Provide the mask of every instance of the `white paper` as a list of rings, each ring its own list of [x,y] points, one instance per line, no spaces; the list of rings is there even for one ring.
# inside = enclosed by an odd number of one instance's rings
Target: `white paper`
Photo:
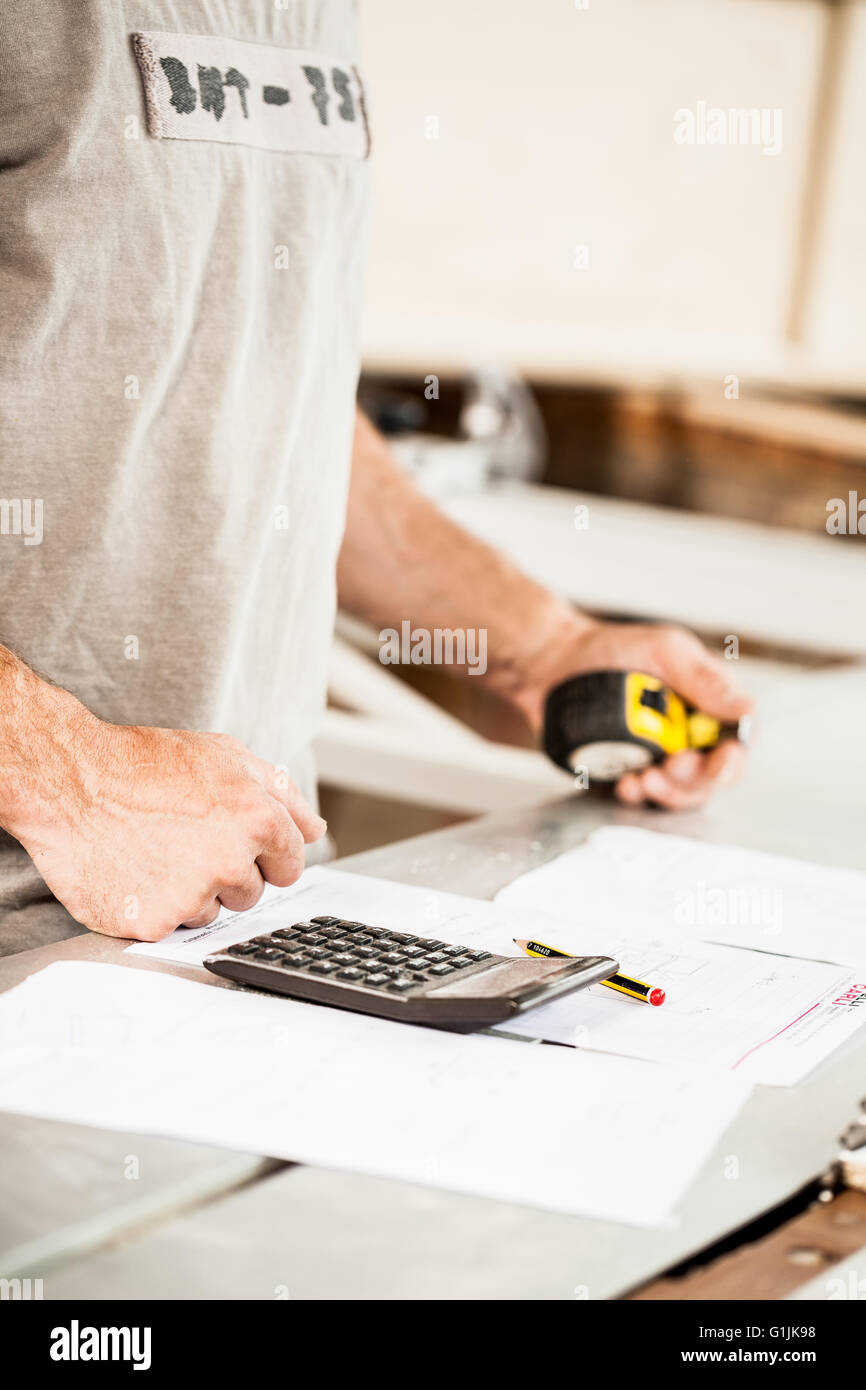
[[[0,998],[0,1109],[85,1124],[167,1136],[388,1177],[570,1213],[647,1226],[663,1223],[740,1106],[749,1088],[731,1076],[693,1078],[652,1064],[480,1035],[458,1036],[290,1001],[184,981],[158,972],[63,961],[40,972]]]
[[[516,879],[497,895],[497,904],[510,910],[548,912],[588,929],[588,950],[612,928],[617,932],[679,934],[771,952],[862,967],[866,964],[866,875],[732,846],[716,846],[684,837],[625,827],[605,827],[594,832],[583,845]]]
[[[160,942],[127,947],[132,953],[194,966],[200,965],[206,955],[235,943],[309,917],[325,913],[417,935],[440,938],[456,944],[474,944],[482,932],[499,943],[496,949],[507,955],[516,955],[512,939],[514,932],[496,907],[482,900],[313,865],[290,889],[276,889],[268,885],[257,906],[243,913],[222,911],[215,924],[199,929],[180,928]]]
[[[846,893],[863,894],[863,876],[846,871],[824,870],[780,858],[641,830],[610,827],[595,832],[584,845],[517,879],[497,895],[496,906],[527,924],[523,933],[575,954],[601,952],[617,957],[624,973],[666,989],[667,999],[660,1009],[622,998],[599,986],[544,1006],[508,1025],[510,1031],[687,1066],[715,1066],[735,1069],[765,1084],[795,1084],[866,1022],[866,969],[858,937],[857,914]],[[822,932],[808,924],[823,902]],[[808,943],[823,960],[800,958]],[[827,960],[849,960],[856,964],[827,964]]]
[[[573,952],[613,955],[627,974],[667,988],[667,1000],[659,1010],[596,986],[531,1010],[502,1026],[501,1031],[664,1063],[678,1067],[736,1070],[764,1084],[795,1084],[858,1028],[866,1016],[866,986],[847,968],[716,946],[685,935],[668,934],[652,931],[656,917],[621,911],[613,888],[614,907],[607,918],[603,882],[618,883],[605,845],[602,872],[592,868],[593,836],[586,848],[592,892],[588,908],[581,899],[574,921],[554,914],[561,906],[562,883],[574,883],[574,850],[500,892],[495,903],[315,866],[288,890],[269,889],[257,907],[245,913],[222,913],[217,923],[205,929],[180,929],[162,942],[128,948],[135,953],[197,966],[211,951],[321,912],[514,956],[514,937],[534,937]],[[515,891],[527,884],[533,892]],[[649,834],[653,842],[667,837]],[[649,872],[641,859],[640,873]]]
[[[666,988],[666,1001],[661,1007],[651,1007],[598,985],[539,1007],[502,1026],[509,1032],[657,1061],[687,1069],[720,1067],[746,1076],[753,1082],[774,1085],[794,1085],[866,1022],[866,984],[847,968],[701,943],[690,943],[671,938],[649,938],[643,943],[613,941],[609,949],[625,974]],[[565,925],[552,938],[565,950],[576,949],[579,936]]]

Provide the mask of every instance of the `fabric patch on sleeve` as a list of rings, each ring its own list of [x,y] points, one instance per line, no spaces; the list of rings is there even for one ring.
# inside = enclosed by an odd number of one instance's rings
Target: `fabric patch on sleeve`
[[[236,143],[276,151],[367,158],[370,142],[363,86],[356,68],[340,59],[318,53],[211,36],[136,31],[131,38],[143,82],[148,132],[156,138]]]

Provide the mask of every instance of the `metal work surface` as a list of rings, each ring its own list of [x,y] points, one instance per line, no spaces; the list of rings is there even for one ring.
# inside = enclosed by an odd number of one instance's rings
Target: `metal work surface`
[[[605,1298],[625,1292],[737,1229],[798,1191],[827,1169],[866,1089],[866,1038],[863,1032],[795,1089],[758,1087],[686,1195],[669,1229],[639,1230],[349,1174],[282,1165],[263,1171],[256,1160],[190,1146],[0,1115],[0,1161],[3,1169],[2,1250],[0,1273],[44,1277],[45,1297],[124,1298]],[[862,809],[866,753],[857,727],[865,689],[861,671],[797,680],[777,702],[747,779],[700,813],[679,816],[621,810],[608,798],[582,797],[494,816],[342,861],[341,867],[487,898],[512,877],[578,843],[600,823],[635,824],[718,842],[729,841],[853,867],[862,867]],[[0,961],[0,989],[56,958],[121,961],[133,968],[172,969],[123,954],[124,943],[88,936]],[[813,723],[815,704],[823,710],[824,757],[804,761],[801,735]],[[137,1154],[141,1176],[136,1182],[123,1177],[123,1160]],[[740,1177],[726,1178],[726,1159],[736,1155]]]

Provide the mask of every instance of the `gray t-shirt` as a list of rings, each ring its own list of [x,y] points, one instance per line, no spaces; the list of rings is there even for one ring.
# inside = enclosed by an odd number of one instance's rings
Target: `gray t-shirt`
[[[355,5],[346,0],[114,0],[5,0],[0,11],[0,322],[0,641],[109,721],[231,732],[258,754],[287,768],[313,796],[309,746],[323,707],[335,598],[335,562],[344,522],[357,361],[357,331],[368,178],[366,109],[355,63]],[[60,938],[75,929],[15,841],[0,836],[0,953]]]

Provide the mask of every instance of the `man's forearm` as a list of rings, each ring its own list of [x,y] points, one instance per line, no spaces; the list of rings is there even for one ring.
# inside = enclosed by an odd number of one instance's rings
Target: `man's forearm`
[[[339,562],[338,581],[341,606],[378,628],[398,627],[404,619],[423,629],[486,630],[487,684],[518,704],[529,672],[535,684],[545,685],[544,670],[549,657],[591,622],[522,573],[502,555],[455,524],[418,491],[370,423],[358,413],[346,531]],[[550,684],[558,675],[551,662]]]
[[[736,722],[750,707],[724,663],[710,653],[695,635],[670,625],[604,622],[581,615],[516,569],[504,557],[454,524],[415,488],[372,426],[358,415],[347,525],[338,571],[340,601],[346,609],[378,627],[396,628],[406,619],[419,628],[487,629],[488,683],[518,707],[532,727],[540,730],[547,694],[553,686],[579,673],[606,669],[647,671],[673,686],[688,702],[725,722]],[[643,772],[626,774],[617,785],[617,795],[631,806],[649,801],[678,810],[700,805],[714,786],[733,779],[744,762],[743,747],[728,739],[705,755],[691,749]]]
[[[70,801],[77,789],[68,782],[69,769],[77,765],[67,752],[76,740],[85,739],[98,723],[94,716],[70,693],[40,678],[7,648],[0,646],[0,826],[19,837],[49,815],[52,799]],[[64,768],[63,779],[56,774]]]

